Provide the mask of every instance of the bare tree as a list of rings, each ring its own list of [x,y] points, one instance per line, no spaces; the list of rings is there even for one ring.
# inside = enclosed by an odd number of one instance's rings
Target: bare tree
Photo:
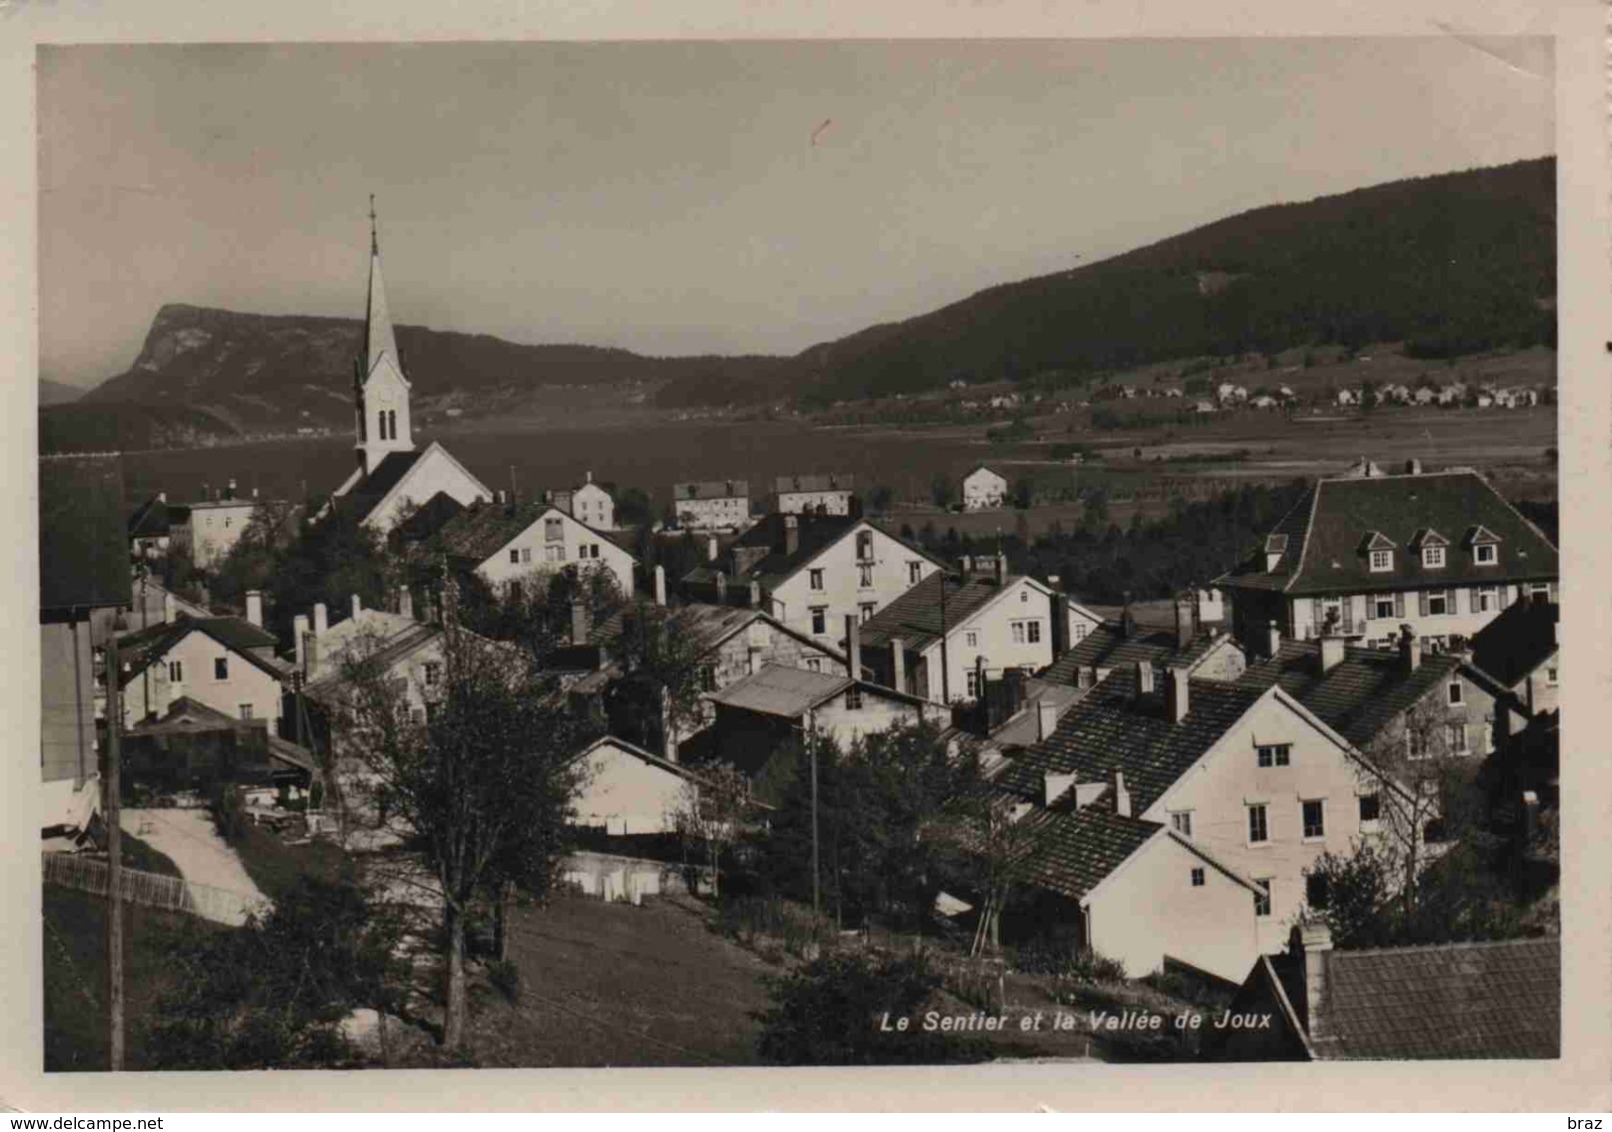
[[[701,766],[699,779],[686,779],[676,804],[670,815],[673,826],[685,847],[703,855],[712,880],[712,895],[720,894],[720,873],[723,854],[738,838],[754,808],[749,778],[733,765],[718,762]]]

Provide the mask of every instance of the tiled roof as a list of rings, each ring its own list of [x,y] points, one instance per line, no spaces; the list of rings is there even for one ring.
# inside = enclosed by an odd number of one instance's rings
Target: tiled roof
[[[387,670],[405,657],[434,640],[442,634],[442,627],[433,624],[414,622],[379,641],[372,650],[367,650],[362,654],[365,660],[378,666],[379,670]],[[337,658],[321,658],[320,669],[322,673],[305,687],[306,694],[315,699],[329,699],[345,686],[345,664],[332,662]],[[353,643],[350,639],[345,645],[350,649]]]
[[[704,481],[679,483],[673,484],[673,503],[689,500],[717,499],[735,497],[747,497],[749,493],[747,480],[732,480],[730,481]]]
[[[1328,1059],[1499,1058],[1555,1058],[1560,1056],[1561,995],[1560,941],[1555,937],[1326,953],[1325,987],[1318,1018],[1310,1018],[1311,1040],[1319,1058]]]
[[[479,562],[484,561],[546,516],[580,527],[619,547],[609,533],[598,531],[547,502],[534,500],[515,504],[477,503],[463,509],[442,525],[438,533],[445,549],[451,554]]]
[[[356,484],[346,495],[337,498],[334,505],[339,508],[351,508],[358,519],[363,520],[402,480],[424,453],[420,450],[388,453],[373,470]]]
[[[395,535],[403,542],[420,542],[428,539],[464,510],[464,505],[445,492],[439,491],[394,528]]]
[[[131,597],[131,575],[120,459],[111,456],[39,460],[39,521],[40,610],[47,611],[128,605]]]
[[[852,683],[846,674],[818,673],[770,663],[756,672],[724,687],[710,696],[711,701],[718,704],[781,717],[794,718],[844,690]]]
[[[1461,667],[1457,656],[1424,654],[1414,673],[1395,651],[1345,647],[1343,659],[1325,674],[1320,669],[1320,643],[1283,640],[1276,656],[1250,666],[1236,682],[1241,686],[1262,691],[1275,683],[1359,750],[1364,750],[1384,727],[1458,673]]]
[[[992,577],[978,575],[960,579],[943,570],[920,581],[860,626],[861,642],[869,646],[883,646],[898,638],[907,650],[921,651],[940,639],[942,628],[942,595],[947,633],[953,632],[999,597],[1019,578],[1011,577],[1000,587]]]
[[[1558,651],[1556,632],[1560,607],[1554,603],[1538,602],[1518,602],[1508,608],[1471,638],[1473,664],[1509,688],[1525,678]]]
[[[1100,801],[1074,811],[1038,808],[1021,818],[1018,829],[1028,860],[1024,880],[1076,900],[1086,895],[1165,827],[1158,823],[1120,816]]]
[[[797,521],[797,548],[794,553],[784,553],[786,516],[774,514],[765,517],[740,535],[731,545],[729,549],[764,551],[742,574],[735,575],[722,563],[708,563],[685,574],[685,582],[710,582],[720,572],[727,574],[730,580],[760,580],[763,585],[784,580],[824,549],[840,539],[861,520],[848,516],[787,516]]]
[[[1263,550],[1250,562],[1219,579],[1227,586],[1279,590],[1295,595],[1378,591],[1442,585],[1466,585],[1558,577],[1559,554],[1543,533],[1514,509],[1474,470],[1455,470],[1417,475],[1373,475],[1321,480],[1271,533],[1288,535],[1286,548],[1274,571],[1266,570]],[[1412,544],[1419,532],[1437,532],[1450,541],[1444,567],[1424,568]],[[1392,571],[1370,571],[1367,548],[1376,535],[1394,545]],[[1474,542],[1498,539],[1498,564],[1477,566],[1470,548]]]
[[[170,532],[170,521],[168,504],[157,497],[153,496],[138,507],[128,520],[128,533],[131,538],[147,538],[167,536]]]
[[[1076,773],[1080,782],[1112,781],[1115,771],[1122,771],[1135,813],[1142,813],[1223,736],[1265,694],[1265,690],[1236,684],[1194,679],[1189,681],[1189,711],[1181,723],[1172,723],[1167,715],[1162,680],[1151,694],[1139,695],[1135,669],[1118,668],[1064,715],[1052,737],[1026,748],[994,778],[997,785],[1025,797],[1042,796],[1045,773]]]
[[[667,608],[667,612],[674,629],[694,642],[697,656],[701,656],[720,645],[758,619],[765,622],[771,631],[789,635],[832,657],[844,659],[844,651],[828,643],[807,637],[783,624],[760,609],[742,606],[727,606],[704,603],[691,603]],[[630,609],[623,608],[595,624],[587,637],[591,644],[602,646],[619,645]]]
[[[1194,636],[1185,649],[1179,648],[1176,632],[1163,630],[1139,631],[1126,639],[1120,624],[1106,621],[1092,630],[1041,674],[1041,678],[1053,682],[1072,685],[1077,683],[1077,671],[1088,668],[1111,669],[1146,661],[1159,668],[1173,666],[1192,668],[1216,643],[1226,639],[1222,633],[1200,632]]]
[[[182,616],[174,622],[159,624],[119,638],[120,666],[123,670],[120,685],[125,685],[152,663],[159,659],[193,630],[202,632],[244,659],[279,679],[285,677],[285,671],[277,661],[259,656],[254,650],[274,647],[277,642],[274,636],[241,618],[230,617],[193,618]]]
[[[1059,718],[1084,695],[1084,691],[1068,685],[1047,683],[1040,680],[1027,681],[1025,707],[991,731],[988,738],[991,744],[999,749],[1025,747],[1039,741],[1039,706],[1044,703],[1053,705]]]
[[[777,476],[773,482],[773,488],[776,493],[848,491],[854,488],[854,476],[829,473],[791,476]]]

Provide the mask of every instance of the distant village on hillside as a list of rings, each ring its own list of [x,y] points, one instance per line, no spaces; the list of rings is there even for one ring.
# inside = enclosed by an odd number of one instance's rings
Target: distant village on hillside
[[[1553,539],[1474,468],[1364,456],[1303,484],[1234,568],[1205,575],[1162,602],[1097,602],[1002,543],[953,556],[869,518],[857,475],[806,468],[762,483],[735,477],[666,484],[667,513],[624,521],[607,450],[581,481],[522,491],[482,482],[443,441],[419,443],[372,224],[364,338],[352,378],[354,467],[310,506],[225,483],[199,496],[128,498],[118,456],[40,459],[42,869],[46,891],[47,1064],[56,1069],[984,1061],[1030,1057],[1136,1061],[1560,1057],[1559,845],[1560,563]],[[1332,401],[1515,407],[1554,403],[1554,387],[1437,382],[1338,387]],[[1175,397],[1199,412],[1287,408],[1299,400],[1275,372],[1269,385],[1121,387],[1112,398]],[[98,998],[79,993],[119,915],[131,950],[111,1045]],[[954,472],[961,512],[1011,508],[1010,476],[984,463]],[[548,1005],[615,978],[641,1003],[632,1018]],[[945,1024],[880,1029],[878,1019],[932,1017]],[[866,1009],[845,1007],[845,986],[864,988]]]

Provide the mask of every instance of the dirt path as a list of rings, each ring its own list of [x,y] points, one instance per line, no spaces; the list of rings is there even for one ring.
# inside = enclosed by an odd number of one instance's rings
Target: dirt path
[[[170,858],[178,868],[187,884],[234,893],[247,904],[269,905],[268,898],[259,890],[235,853],[218,835],[207,812],[201,809],[122,809],[121,827]],[[236,911],[217,912],[203,911],[208,918],[237,925],[244,921],[244,913]],[[198,909],[211,909],[216,902],[197,899]]]

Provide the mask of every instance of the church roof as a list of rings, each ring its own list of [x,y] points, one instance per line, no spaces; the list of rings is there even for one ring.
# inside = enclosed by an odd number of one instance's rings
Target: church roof
[[[366,357],[363,374],[366,379],[373,374],[382,357],[389,357],[394,368],[407,386],[386,299],[377,239],[374,229],[374,215],[372,202],[372,248],[368,299],[366,315],[365,343]]]
[[[402,480],[424,454],[423,451],[390,452],[342,498],[342,505],[353,507],[355,516],[361,521],[375,509]]]

